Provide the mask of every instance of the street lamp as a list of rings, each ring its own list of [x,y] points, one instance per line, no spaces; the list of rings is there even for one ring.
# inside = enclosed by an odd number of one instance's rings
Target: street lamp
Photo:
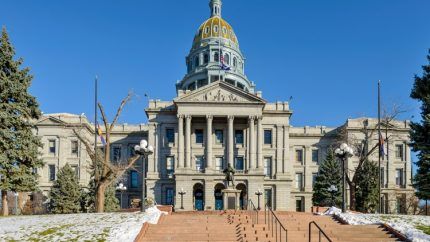
[[[121,184],[120,182],[116,188],[116,190],[120,191],[121,194],[120,199],[120,206],[122,209],[123,201],[123,191],[124,193],[127,189],[127,188],[121,181]]]
[[[135,153],[140,155],[143,156],[142,169],[142,186],[141,205],[141,212],[145,212],[144,202],[146,197],[146,177],[147,171],[145,168],[145,161],[147,161],[148,156],[152,154],[153,154],[154,150],[153,146],[149,145],[147,141],[145,140],[141,140],[140,144],[134,147]]]
[[[342,143],[339,148],[338,147],[335,151],[336,158],[337,156],[342,162],[342,211],[343,213],[346,212],[345,192],[346,192],[345,179],[345,165],[346,159],[353,156],[353,149],[346,144],[347,143]]]
[[[259,188],[257,192],[255,192],[255,195],[259,196],[258,197],[258,206],[257,210],[258,210],[262,209],[260,207],[260,196],[263,194],[261,190]]]
[[[338,189],[335,185],[331,185],[327,190],[331,193],[331,206],[335,206],[334,196],[334,192],[335,194],[338,190]]]
[[[181,208],[179,209],[184,209],[183,204],[183,197],[186,193],[187,192],[183,190],[183,188],[181,188],[181,190],[177,193],[179,193],[180,196],[181,194]]]

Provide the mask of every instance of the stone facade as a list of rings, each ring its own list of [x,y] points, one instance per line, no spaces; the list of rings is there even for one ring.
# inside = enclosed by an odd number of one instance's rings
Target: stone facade
[[[348,119],[342,127],[328,128],[324,126],[312,127],[293,127],[290,123],[292,112],[288,102],[268,103],[262,96],[261,92],[255,90],[255,84],[246,77],[244,70],[245,59],[239,50],[239,42],[230,25],[221,18],[221,0],[211,0],[211,18],[202,24],[195,38],[189,55],[186,59],[187,73],[182,80],[176,83],[177,97],[171,101],[151,100],[145,111],[149,122],[144,125],[118,125],[112,135],[112,159],[127,159],[130,155],[130,149],[142,139],[146,139],[155,149],[153,154],[149,156],[144,169],[141,161],[136,169],[125,175],[123,182],[129,188],[124,194],[123,207],[129,206],[131,199],[140,197],[143,185],[142,175],[147,173],[145,195],[155,199],[158,204],[173,204],[177,210],[211,210],[223,208],[221,190],[225,188],[223,169],[230,163],[236,170],[236,188],[241,190],[241,206],[245,207],[249,198],[257,205],[257,191],[262,191],[261,204],[269,202],[275,210],[290,210],[310,211],[312,204],[312,184],[320,163],[325,157],[328,149],[338,145],[337,133],[341,128],[345,129],[349,140],[353,142],[364,138],[361,130],[366,126],[374,130],[377,120],[369,118]],[[52,184],[52,169],[57,170],[67,162],[77,169],[81,184],[86,185],[90,178],[87,170],[89,159],[84,148],[73,133],[73,129],[78,129],[92,141],[95,127],[83,116],[67,114],[45,115],[37,124],[37,134],[42,137],[45,146],[41,153],[46,165],[39,173],[41,189],[47,192]],[[384,209],[390,213],[401,212],[407,198],[413,194],[411,183],[411,159],[408,144],[409,123],[405,121],[395,121],[387,128],[388,142],[388,155],[382,163],[384,177],[382,190]],[[353,157],[346,162],[350,174],[357,163],[357,158]],[[375,134],[371,139],[374,145],[379,140]],[[55,144],[54,152],[49,149]],[[376,153],[372,160],[378,160]]]

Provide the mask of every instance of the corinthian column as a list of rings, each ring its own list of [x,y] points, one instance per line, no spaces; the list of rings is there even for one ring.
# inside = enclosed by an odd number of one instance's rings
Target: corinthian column
[[[185,137],[185,160],[184,167],[187,168],[187,167],[191,167],[191,122],[192,118],[191,115],[188,115],[184,118],[186,118]]]
[[[213,168],[212,159],[212,128],[213,116],[209,115],[206,116],[207,121],[206,134],[206,156],[207,168]]]
[[[228,121],[228,164],[232,165],[233,167],[234,161],[234,132],[233,128],[234,120],[234,116],[229,116],[227,117]]]
[[[183,168],[184,166],[184,132],[183,128],[184,120],[184,115],[178,115],[178,165],[177,163],[178,168]]]
[[[249,168],[250,170],[254,168],[255,168],[255,161],[256,163],[255,156],[255,118],[254,116],[250,116],[248,120],[249,122],[249,136],[248,134],[249,140],[249,163]]]
[[[263,143],[263,135],[262,120],[262,116],[258,116],[257,119],[257,168],[262,169],[263,167],[263,159],[262,155]]]

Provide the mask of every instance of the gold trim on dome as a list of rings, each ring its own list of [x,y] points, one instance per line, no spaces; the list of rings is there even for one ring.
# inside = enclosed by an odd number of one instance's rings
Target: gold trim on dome
[[[231,41],[236,44],[238,44],[238,41],[234,32],[233,28],[223,19],[217,16],[215,16],[207,20],[200,26],[198,31],[194,39],[194,41],[193,45],[197,44],[200,41],[207,38],[219,38],[221,34],[221,38],[227,39]],[[221,25],[221,29],[219,29],[220,23]]]

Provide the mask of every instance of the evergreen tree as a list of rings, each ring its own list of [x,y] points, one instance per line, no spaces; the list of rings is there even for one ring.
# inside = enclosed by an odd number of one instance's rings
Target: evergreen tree
[[[430,55],[427,55],[429,64],[423,67],[423,73],[422,77],[416,76],[413,88],[412,87],[411,98],[415,99],[421,102],[421,122],[411,122],[411,130],[410,134],[412,151],[417,152],[418,161],[416,163],[418,169],[413,181],[413,187],[417,190],[416,194],[418,198],[426,200],[430,199]]]
[[[23,61],[22,59],[14,60],[15,51],[10,41],[5,28],[3,28],[0,41],[0,190],[2,190],[2,202],[3,206],[2,215],[8,216],[7,191],[22,192],[33,191],[37,189],[37,176],[33,171],[38,168],[42,167],[43,163],[38,157],[38,148],[42,147],[40,140],[32,131],[34,126],[32,122],[40,117],[41,113],[36,98],[29,94],[28,90],[30,86],[33,76],[29,74],[29,68],[21,68]]]
[[[50,193],[50,207],[52,213],[60,214],[77,213],[81,211],[81,207],[80,205],[82,194],[82,189],[79,184],[78,179],[73,169],[67,164],[59,171],[58,175],[57,180],[55,180]]]
[[[358,173],[356,197],[356,210],[363,212],[375,212],[377,208],[378,202],[378,181],[379,177],[378,172],[378,166],[373,162],[366,160],[361,168],[356,171]]]
[[[114,212],[120,209],[120,205],[118,200],[115,195],[116,190],[114,189],[116,188],[115,183],[111,185],[106,188],[105,192],[104,207],[104,212]],[[96,190],[94,179],[91,179],[88,190],[85,194],[81,204],[85,212],[96,212],[95,208]]]
[[[340,206],[342,199],[342,183],[342,176],[340,162],[336,159],[334,153],[330,149],[325,159],[320,166],[319,171],[314,186],[314,191],[312,199],[314,205],[319,206]],[[329,188],[333,185],[338,191],[330,191]]]

